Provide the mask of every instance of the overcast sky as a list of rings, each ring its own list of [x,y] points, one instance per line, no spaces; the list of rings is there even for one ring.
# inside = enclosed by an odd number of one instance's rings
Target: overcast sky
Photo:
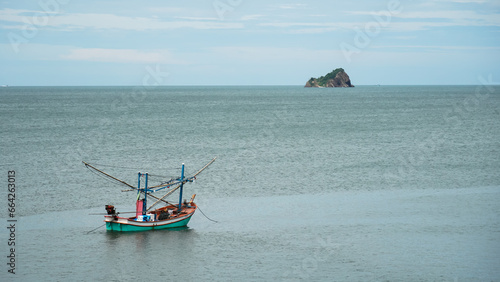
[[[323,75],[338,67],[345,68],[354,85],[393,84],[480,84],[480,76],[500,83],[500,0],[429,0],[421,1],[393,0],[375,1],[371,0],[349,1],[323,0],[234,0],[150,1],[124,0],[120,1],[70,0],[0,1],[0,84],[17,85],[140,85],[144,84],[179,85],[304,85],[309,78]]]

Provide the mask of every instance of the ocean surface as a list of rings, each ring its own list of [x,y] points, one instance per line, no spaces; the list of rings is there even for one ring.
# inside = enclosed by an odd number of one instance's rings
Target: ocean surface
[[[421,281],[500,281],[500,87],[488,85],[472,86],[361,86],[353,88],[308,89],[298,86],[122,87],[0,87],[0,168],[2,177],[0,208],[0,281]],[[81,162],[85,161],[135,186],[138,172],[149,172],[151,185],[179,175],[182,162],[191,175],[214,157],[218,159],[191,184],[185,186],[185,199],[194,194],[200,208],[185,229],[128,233],[106,232],[103,221],[104,205],[113,203],[119,211],[134,211],[136,194],[89,171]],[[8,201],[8,171],[15,171],[15,200]],[[15,255],[15,274],[8,272],[11,253]],[[13,202],[16,208],[12,218],[7,210]],[[9,230],[9,219],[15,219],[15,230]],[[9,238],[14,238],[15,250],[11,249]]]

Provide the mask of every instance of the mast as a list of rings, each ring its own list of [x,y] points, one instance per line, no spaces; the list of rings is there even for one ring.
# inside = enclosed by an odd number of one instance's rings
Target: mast
[[[143,209],[142,214],[145,215],[146,213],[146,203],[147,201],[146,200],[147,196],[148,192],[147,194],[148,182],[148,173],[145,173],[145,183],[144,194],[143,205]]]
[[[143,204],[143,200],[140,200],[140,184],[141,174],[142,173],[138,172],[138,180],[137,191],[136,208],[136,217],[137,217],[141,214],[143,209],[141,205]]]
[[[179,198],[179,202],[178,213],[180,213],[181,212],[182,202],[183,187],[184,181],[184,162],[182,165],[181,176],[180,193]]]
[[[145,215],[147,210],[146,208],[148,189],[147,191],[148,185],[148,173],[141,174],[143,173],[139,172],[138,175],[137,200],[137,204],[142,201],[142,215]],[[142,190],[141,187],[141,177],[144,176],[145,176],[145,186]],[[139,199],[140,197],[141,192],[145,193],[144,194],[144,198],[142,200]]]
[[[138,180],[137,195],[137,201],[139,200],[140,196],[140,182],[141,174],[142,173],[138,172]]]

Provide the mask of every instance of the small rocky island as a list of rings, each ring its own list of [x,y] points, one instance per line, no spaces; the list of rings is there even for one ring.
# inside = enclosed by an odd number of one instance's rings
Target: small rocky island
[[[352,85],[349,77],[343,68],[338,68],[325,75],[318,78],[312,78],[306,83],[305,87],[355,87]]]

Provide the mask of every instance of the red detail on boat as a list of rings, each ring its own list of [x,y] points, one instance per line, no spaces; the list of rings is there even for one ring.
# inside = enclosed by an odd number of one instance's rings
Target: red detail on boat
[[[138,200],[136,204],[136,217],[139,217],[137,216],[142,215],[143,211],[143,199],[139,200]]]

